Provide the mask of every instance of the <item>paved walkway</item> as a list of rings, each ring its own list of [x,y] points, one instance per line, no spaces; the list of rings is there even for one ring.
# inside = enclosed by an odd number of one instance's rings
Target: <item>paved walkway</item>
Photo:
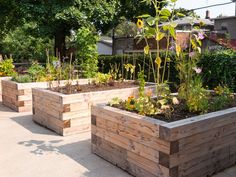
[[[86,133],[81,135],[75,135],[66,137],[62,137],[38,125],[33,122],[30,113],[16,113],[5,107],[0,102],[0,177],[131,177],[129,175],[120,169],[91,153],[90,146],[90,134]],[[236,177],[236,166],[214,176],[215,177]]]

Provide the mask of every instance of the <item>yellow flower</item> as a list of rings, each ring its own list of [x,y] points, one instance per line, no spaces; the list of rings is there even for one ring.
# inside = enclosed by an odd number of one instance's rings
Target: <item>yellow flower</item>
[[[149,45],[146,45],[144,48],[144,52],[145,54],[149,54]]]
[[[143,28],[144,24],[143,26],[143,21],[140,19],[138,19],[137,24],[138,29],[139,28]]]
[[[157,57],[155,61],[159,68],[160,68],[161,64],[162,61],[160,57]]]
[[[181,49],[180,45],[176,44],[176,52],[177,56],[179,56],[181,51]]]

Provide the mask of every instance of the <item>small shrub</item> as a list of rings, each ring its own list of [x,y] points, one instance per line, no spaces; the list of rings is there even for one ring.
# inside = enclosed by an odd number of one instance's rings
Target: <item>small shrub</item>
[[[11,59],[7,59],[0,61],[0,77],[9,76],[10,76],[14,75],[15,71],[14,72],[14,67],[15,67],[13,63],[13,59],[9,58]]]
[[[13,77],[12,80],[13,81],[20,83],[28,83],[33,82],[33,81],[30,75],[26,74],[27,75],[18,75]]]
[[[29,75],[30,76],[32,81],[39,82],[48,80],[46,78],[46,72],[45,67],[42,67],[44,66],[37,64],[39,63],[33,63],[27,71]]]
[[[94,85],[95,84],[99,84],[97,85],[102,84],[108,84],[110,82],[111,76],[110,74],[97,73],[94,79],[93,80]]]

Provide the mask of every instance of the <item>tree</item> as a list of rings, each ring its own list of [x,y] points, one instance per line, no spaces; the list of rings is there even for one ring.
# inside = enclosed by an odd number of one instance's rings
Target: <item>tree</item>
[[[177,8],[179,9],[176,9],[175,8],[174,13],[177,14],[179,13],[184,15],[185,16],[191,16],[192,17],[193,16],[199,18],[201,17],[194,12],[195,11],[188,10],[184,8]],[[176,17],[175,19],[180,18],[178,17],[180,16],[176,15]]]
[[[66,51],[66,47],[65,40],[66,36],[70,35],[70,29],[77,29],[82,26],[86,26],[95,25],[97,29],[101,29],[103,25],[107,23],[112,20],[115,13],[115,9],[118,4],[116,0],[49,0],[41,0],[37,1],[33,0],[23,0],[19,1],[15,0],[13,4],[16,4],[17,8],[20,12],[21,16],[28,22],[33,22],[37,25],[32,29],[31,33],[37,36],[47,36],[54,39],[55,43],[54,48],[55,53],[64,56]]]

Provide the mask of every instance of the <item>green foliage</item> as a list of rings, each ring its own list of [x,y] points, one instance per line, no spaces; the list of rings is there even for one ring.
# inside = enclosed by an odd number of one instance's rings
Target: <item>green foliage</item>
[[[128,79],[128,74],[130,77],[129,78],[130,80],[134,79],[134,75],[136,66],[133,65],[129,63],[125,64],[124,63],[124,67],[126,71],[126,74],[125,79]]]
[[[118,6],[117,0],[108,0],[110,1],[102,0],[91,1],[87,0],[73,0],[63,1],[59,0],[49,1],[38,1],[26,0],[22,1],[10,0],[15,2],[14,3],[22,17],[28,22],[32,22],[36,23],[36,27],[30,33],[36,36],[45,36],[55,39],[55,47],[60,53],[64,57],[66,48],[65,43],[65,37],[70,35],[70,30],[72,29],[76,30],[81,27],[86,26],[95,26],[97,30],[103,29],[103,26],[112,20]]]
[[[139,32],[137,36],[139,38],[138,43],[143,40],[146,42],[146,46],[144,48],[144,54],[149,55],[150,59],[155,63],[151,62],[151,64],[152,72],[155,83],[160,84],[162,84],[169,81],[167,76],[167,80],[165,76],[166,74],[170,68],[166,66],[170,63],[170,59],[168,56],[171,39],[176,39],[175,27],[178,25],[173,22],[174,16],[175,18],[175,13],[171,13],[174,11],[175,5],[175,1],[173,1],[169,2],[169,6],[171,7],[171,10],[170,10],[166,8],[162,8],[162,4],[158,1],[154,0],[143,0],[142,2],[153,6],[155,10],[155,15],[147,14],[145,14],[138,16],[137,26],[139,30]],[[150,52],[150,45],[148,39],[150,39],[151,38],[155,38],[156,40],[156,46],[155,51],[156,57],[152,59],[152,56]],[[161,58],[160,53],[160,41],[165,38],[166,40],[166,44],[167,42],[165,54],[163,58]],[[163,62],[163,67],[161,70],[162,64]],[[167,22],[169,23],[164,23]]]
[[[123,78],[122,79],[122,74],[120,72],[120,64],[116,64],[116,62],[113,66],[113,64],[110,64],[110,68],[109,73],[111,76],[112,80],[122,80]]]
[[[219,85],[226,85],[235,92],[236,92],[236,52],[231,50],[219,50],[215,51],[208,51],[200,55],[200,61],[198,65],[202,67],[203,71],[203,81],[205,86],[209,86],[210,89],[212,89]]]
[[[12,78],[12,82],[13,81],[20,83],[28,83],[33,82],[33,81],[31,76],[27,74],[23,75],[16,75]]]
[[[92,32],[90,28],[82,27],[77,32],[75,41],[77,49],[77,56],[76,56],[78,61],[76,62],[80,63],[83,71],[83,76],[87,78],[91,78],[94,77],[98,69],[97,65],[98,63],[97,57],[98,57],[97,47],[96,43],[97,45],[98,36]]]
[[[31,28],[32,29],[36,25],[32,24],[25,23],[22,27],[18,27],[13,31],[8,32],[3,38],[0,43],[0,45],[2,49],[3,54],[9,55],[11,54],[14,58],[16,62],[26,62],[36,60],[40,61],[45,62],[45,50],[46,48],[50,48],[52,46],[51,41],[47,38],[33,37],[35,36],[30,35]]]
[[[199,16],[193,11],[188,10],[184,8],[180,8],[182,7],[179,8],[174,10],[174,12],[176,15],[177,16],[173,19],[178,19],[178,18],[186,16],[186,17],[193,16],[199,18],[201,17]]]
[[[113,106],[118,105],[122,103],[122,100],[118,97],[114,97],[109,103],[110,106]]]
[[[145,95],[144,91],[145,89],[145,82],[146,84],[145,79],[146,76],[144,75],[144,71],[140,69],[139,73],[138,74],[138,80],[137,78],[139,85],[139,97],[144,97]]]
[[[186,100],[187,107],[190,112],[196,112],[205,113],[208,111],[209,107],[209,92],[205,89],[204,89],[202,85],[202,81],[200,77],[196,77],[191,81],[190,86],[188,91],[189,93],[187,94],[189,94]]]
[[[99,71],[105,73],[109,72],[110,68],[110,65],[115,65],[120,66],[119,69],[121,76],[121,78],[128,78],[130,77],[129,73],[126,72],[125,64],[131,64],[136,67],[134,68],[139,68],[139,64],[142,68],[143,71],[144,69],[144,73],[146,76],[146,81],[154,81],[154,80],[151,69],[151,62],[155,63],[149,59],[151,58],[143,54],[139,53],[140,54],[128,54],[120,55],[108,56],[102,55],[98,57],[98,63]],[[170,84],[174,87],[172,83],[178,83],[177,70],[176,72],[174,61],[175,63],[174,55],[173,53],[169,53],[168,57],[170,58],[171,62],[168,63],[168,67],[170,67],[170,72],[166,72],[166,75],[169,79]],[[138,73],[139,69],[135,69],[135,72],[132,74],[134,79],[137,78]],[[163,57],[165,56],[165,52],[161,50],[160,56]],[[157,55],[153,54],[152,58],[157,57],[155,56]],[[162,68],[161,66],[161,72],[162,70],[163,66]]]
[[[0,77],[9,76],[13,76],[15,72],[14,69],[15,67],[13,63],[13,59],[11,58],[9,59],[7,59],[0,61]]]
[[[32,81],[36,82],[47,81],[46,76],[46,71],[45,67],[44,67],[41,65],[40,65],[36,62],[34,63],[28,68],[27,72],[30,76]]]
[[[212,98],[211,103],[211,107],[209,108],[213,111],[215,111],[223,109],[223,108],[228,106],[233,100],[234,97],[233,96],[231,90],[226,86],[222,86],[220,85],[215,88],[214,87],[214,91],[216,95]]]
[[[98,84],[108,84],[109,83],[111,79],[111,75],[109,74],[105,74],[98,72],[93,80],[93,83],[100,85]]]

